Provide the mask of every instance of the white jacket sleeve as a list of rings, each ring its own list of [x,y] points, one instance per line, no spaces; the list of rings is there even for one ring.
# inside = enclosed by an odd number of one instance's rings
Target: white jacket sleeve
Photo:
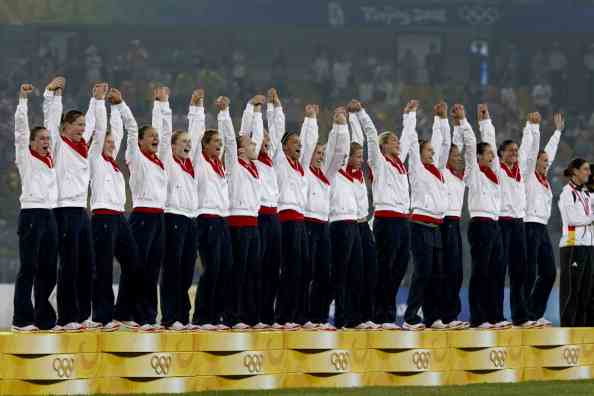
[[[351,127],[351,142],[357,143],[364,147],[365,140],[361,124],[356,114],[352,113],[349,113],[348,116],[349,123]]]
[[[49,132],[51,139],[52,154],[56,152],[56,147],[61,144],[60,129],[61,119],[63,110],[62,97],[61,95],[55,95],[54,91],[45,90],[44,95],[43,106],[42,106],[44,118],[44,126]]]
[[[88,113],[92,112],[94,114],[88,118],[92,118],[93,126],[92,131],[94,131],[93,139],[89,149],[91,158],[97,158],[102,155],[104,146],[107,129],[107,112],[104,100],[93,100],[92,108],[91,104]],[[117,157],[117,150],[115,154]]]
[[[481,134],[482,141],[488,143],[491,147],[495,153],[494,158],[492,162],[491,167],[498,176],[502,176],[502,170],[499,158],[497,154],[497,146],[496,141],[495,128],[490,119],[479,121],[479,127]]]
[[[95,109],[96,99],[93,97],[91,97],[89,103],[87,111],[85,114],[85,128],[83,134],[83,139],[88,143],[93,136],[95,129],[96,125],[96,118]]]
[[[125,156],[126,162],[130,163],[137,159],[140,154],[138,126],[136,121],[131,111],[124,101],[121,103],[111,108],[117,107],[122,117],[127,134],[127,144]]]
[[[451,140],[453,145],[457,146],[458,150],[459,150],[461,154],[464,149],[464,141],[462,129],[458,126],[454,126],[454,127]],[[449,157],[449,152],[448,155]]]
[[[24,160],[28,154],[29,150],[30,136],[30,131],[28,119],[28,98],[19,98],[19,102],[15,114],[15,145],[16,163],[19,164],[24,163]]]
[[[451,135],[451,128],[448,120],[449,119],[445,118],[440,120],[441,142],[440,146],[435,146],[433,147],[436,153],[438,153],[438,157],[435,162],[436,166],[441,170],[446,168],[449,157],[450,150],[452,142]]]
[[[164,161],[173,161],[172,144],[172,136],[173,132],[172,127],[172,112],[168,101],[164,102],[155,101],[153,112],[153,119],[152,124],[159,134],[159,146],[158,153],[160,158]]]
[[[305,117],[302,126],[300,134],[301,152],[299,161],[304,168],[309,168],[311,161],[312,156],[315,150],[316,145],[318,141],[318,125],[317,118]]]
[[[238,165],[238,161],[237,144],[236,137],[231,117],[228,109],[219,112],[217,118],[219,132],[223,134],[223,138],[225,143],[226,151],[224,158],[225,158],[225,166],[227,171],[231,172],[234,167]]]
[[[411,144],[409,145],[410,155],[408,160],[409,162],[409,172],[413,175],[418,174],[425,167],[422,163],[420,152],[420,147],[418,139],[418,135],[416,129],[416,112],[412,112],[403,115],[403,135],[406,134],[410,139]]]
[[[385,161],[380,149],[378,133],[374,123],[364,109],[363,109],[356,113],[357,117],[365,134],[368,147],[368,163],[375,175],[378,176],[380,168],[380,161]]]
[[[549,163],[549,167],[547,169],[547,173],[550,168],[551,164],[554,162],[560,140],[561,135],[561,131],[557,130],[556,130],[551,137],[548,142],[544,149],[548,156]]]
[[[248,102],[244,111],[242,115],[241,123],[239,133],[239,135],[249,135],[252,130],[253,126],[254,105]]]
[[[349,144],[349,133],[347,124],[340,125],[338,124],[334,124],[332,129],[329,134],[328,140],[325,151],[325,157],[324,172],[330,183],[335,178],[338,172],[344,165],[349,152],[350,145]]]
[[[275,154],[282,151],[282,145],[281,141],[286,129],[286,124],[285,115],[282,106],[273,106],[272,104],[268,104],[267,111],[269,134],[271,142],[270,146],[269,155],[274,159]]]
[[[198,106],[190,105],[188,115],[188,132],[192,137],[193,164],[196,170],[200,168],[204,161],[204,157],[202,153],[202,139],[206,130],[204,106]]]
[[[124,133],[124,128],[123,123],[122,116],[120,112],[120,108],[116,106],[112,106],[109,121],[110,128],[111,132],[115,145],[114,157],[118,157],[119,152]]]
[[[466,119],[463,119],[459,128],[459,130],[463,138],[464,146],[464,158],[465,162],[464,181],[469,187],[474,186],[475,188],[479,180],[480,174],[479,175],[480,170],[477,158],[477,143],[475,135],[470,125]]]
[[[586,213],[582,203],[577,195],[578,193],[568,189],[564,189],[559,198],[559,208],[562,215],[562,219],[566,222],[568,226],[586,226],[592,224],[592,216]]]
[[[415,140],[418,146],[418,135],[416,135],[416,112],[410,112],[408,120],[411,120],[411,114],[415,115],[414,116],[414,121],[415,127],[412,129],[403,124],[403,130],[400,139],[400,152],[399,156],[400,160],[404,163],[411,149],[411,147],[414,143]]]
[[[535,171],[539,148],[540,140],[540,129],[538,125],[527,123],[524,129],[519,152],[519,165],[522,176],[525,180]]]
[[[264,135],[263,118],[261,112],[253,112],[251,136],[252,140],[255,144],[255,154],[259,154],[263,143]]]

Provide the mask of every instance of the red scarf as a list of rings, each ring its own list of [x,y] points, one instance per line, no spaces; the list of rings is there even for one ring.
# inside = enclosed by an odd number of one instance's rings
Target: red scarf
[[[141,151],[144,156],[152,162],[159,166],[160,168],[164,170],[164,166],[162,162],[155,153],[149,153],[142,150]]]
[[[352,175],[348,173],[348,168],[347,171],[340,169],[339,172],[341,174],[351,182],[355,181]]]
[[[546,189],[550,189],[550,185],[546,175],[542,175],[535,171],[535,175],[537,179],[545,188]]]
[[[319,179],[325,184],[328,185],[330,185],[330,183],[328,179],[326,177],[323,172],[320,168],[316,168],[310,165],[310,171]]]
[[[407,169],[398,156],[394,159],[388,156],[384,155],[385,159],[393,166],[397,169],[398,173],[403,174],[407,174]]]
[[[511,169],[505,164],[502,161],[500,164],[502,169],[504,170],[508,177],[509,177],[516,180],[518,182],[522,181],[521,180],[521,175],[519,167],[517,163],[515,163]]]
[[[487,166],[479,165],[480,170],[484,173],[486,177],[494,183],[496,184],[500,184],[499,183],[497,176],[491,167]]]
[[[120,172],[119,166],[117,164],[113,158],[102,153],[102,155],[103,159],[111,164],[113,168],[116,172]]]
[[[272,168],[273,164],[272,160],[269,155],[265,152],[263,152],[261,151],[258,157],[258,160],[268,166]]]
[[[62,140],[66,143],[74,150],[78,153],[84,158],[86,159],[88,156],[88,146],[87,144],[83,138],[78,142],[73,142],[72,140],[67,137],[61,135]]]
[[[182,159],[178,159],[177,157],[173,156],[174,160],[179,164],[183,171],[184,171],[190,175],[191,175],[193,179],[195,176],[194,170],[192,162],[190,158]]]
[[[51,153],[49,153],[45,156],[43,156],[40,154],[34,151],[30,148],[30,152],[32,156],[36,158],[45,163],[48,167],[49,168],[53,168],[53,159],[51,155]]]
[[[461,180],[463,180],[464,176],[464,171],[458,171],[449,166],[446,168],[455,176]]]
[[[433,164],[423,164],[426,169],[443,183],[444,181],[443,175],[441,173],[437,167]]]
[[[203,155],[205,159],[211,166],[215,172],[216,173],[221,177],[225,177],[224,169],[223,165],[221,161],[218,157],[210,158],[203,152]]]
[[[363,172],[361,168],[357,169],[356,169],[349,165],[347,165],[346,170],[346,171],[352,182],[352,179],[357,180],[361,183],[365,182],[364,181],[364,177]]]
[[[287,157],[287,160],[292,168],[298,172],[299,172],[301,176],[304,176],[304,170],[299,161],[295,161]]]
[[[240,158],[238,160],[240,164],[241,165],[248,170],[248,171],[253,177],[257,179],[259,178],[259,174],[256,166],[254,162],[250,160],[246,161]]]

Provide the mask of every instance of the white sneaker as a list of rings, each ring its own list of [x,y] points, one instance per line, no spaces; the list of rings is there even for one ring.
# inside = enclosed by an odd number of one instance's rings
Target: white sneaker
[[[442,320],[441,319],[437,319],[439,320],[434,321],[431,326],[431,329],[436,330],[444,330],[448,328],[448,326],[444,324]]]
[[[250,329],[250,326],[242,322],[238,323],[233,326],[232,327],[233,330],[239,330],[241,331]]]
[[[299,324],[291,322],[287,322],[289,323],[285,323],[283,327],[284,330],[292,331],[297,330],[301,327]]]
[[[457,320],[453,320],[455,321],[450,322],[446,325],[448,329],[453,330],[459,330],[466,329],[470,327],[470,324],[467,322]]]
[[[539,320],[535,321],[543,327],[550,327],[552,326],[552,322],[548,320],[543,317],[544,318],[537,319]]]
[[[102,326],[101,330],[105,332],[111,332],[119,330],[120,326],[119,322],[113,321],[110,322],[104,326]]]
[[[513,325],[513,323],[505,320],[500,322],[499,322],[494,325],[495,329],[499,330],[511,328]]]
[[[140,326],[137,322],[133,321],[117,321],[113,321],[117,323],[122,327],[123,327],[127,329],[138,329]]]
[[[257,330],[262,330],[270,328],[270,325],[266,324],[262,322],[260,322],[258,323],[252,327],[252,329]]]
[[[372,321],[367,321],[366,324],[368,329],[372,330],[376,330],[381,328],[381,326],[380,325],[375,323]]]
[[[319,327],[318,324],[314,323],[310,321],[308,321],[301,327],[306,330],[314,330]]]
[[[203,324],[205,325],[201,325],[200,328],[201,330],[210,331],[214,331],[218,330],[217,326],[212,324]]]
[[[230,328],[230,327],[223,324],[219,324],[215,326],[218,331],[223,331],[231,329]]]
[[[514,324],[513,328],[528,329],[537,327],[537,322],[533,321],[526,321],[521,324],[516,326]]]
[[[82,323],[81,324],[83,330],[94,330],[99,329],[104,326],[101,323],[93,321],[89,319],[87,320],[86,320]]]
[[[380,328],[384,330],[397,330],[402,329],[397,324],[393,323],[384,323],[380,325]]]
[[[284,326],[276,322],[270,327],[274,330],[283,330],[284,328]]]
[[[496,326],[488,322],[485,322],[480,325],[476,327],[477,329],[484,330],[494,329],[495,327]]]
[[[178,331],[182,331],[186,330],[186,326],[181,323],[182,322],[177,321],[175,322],[167,328],[167,330]]]
[[[149,324],[143,324],[145,325],[141,325],[138,329],[138,331],[145,332],[155,332],[156,330],[154,326],[155,325]]]
[[[198,331],[202,330],[200,325],[192,324],[194,323],[190,323],[184,327],[187,329],[185,330],[190,331]]]
[[[49,332],[54,333],[61,333],[65,331],[63,326],[57,325],[54,326],[54,327],[49,330]]]
[[[404,330],[411,331],[420,331],[425,329],[426,327],[423,323],[411,324],[404,322],[402,327]]]
[[[35,332],[39,331],[39,328],[37,326],[33,325],[19,326],[14,326],[14,324],[11,328],[12,331],[15,332],[26,333],[31,332]]]
[[[355,325],[355,329],[360,330],[367,330],[368,328],[368,326],[366,322],[362,323],[361,323],[356,326]]]
[[[81,324],[75,322],[71,322],[62,327],[64,332],[79,332],[83,330],[83,328]]]
[[[321,324],[318,329],[322,331],[336,331],[336,327],[328,323],[323,323],[325,324]]]

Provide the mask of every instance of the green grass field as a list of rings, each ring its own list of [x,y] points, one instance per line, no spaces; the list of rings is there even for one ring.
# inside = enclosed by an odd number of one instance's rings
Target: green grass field
[[[246,391],[212,391],[197,393],[190,393],[186,395],[207,396],[310,396],[386,396],[392,395],[405,396],[541,396],[550,395],[561,396],[565,395],[569,396],[594,395],[594,381],[557,381],[555,382],[529,382],[513,384],[490,384],[455,386],[425,387],[381,387],[326,389],[302,389],[280,390]]]

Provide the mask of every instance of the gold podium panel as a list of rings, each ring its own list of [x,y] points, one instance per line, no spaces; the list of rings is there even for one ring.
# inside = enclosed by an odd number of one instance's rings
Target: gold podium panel
[[[197,349],[196,342],[195,333],[187,332],[171,332],[167,331],[161,332],[149,332],[118,331],[116,332],[105,332],[101,334],[101,347],[104,352],[125,353],[132,353],[169,352],[189,352]]]
[[[483,330],[470,329],[458,331],[448,333],[448,346],[456,348],[486,348],[499,346],[499,338],[498,331],[492,330]]]
[[[107,377],[142,378],[175,377],[192,376],[197,374],[195,368],[198,363],[198,358],[197,353],[191,352],[154,352],[145,354],[113,353],[104,353],[101,365],[100,376]]]
[[[286,341],[286,349],[305,350],[323,350],[338,349],[340,342],[341,332],[335,331],[290,331],[285,333]]]
[[[574,380],[591,379],[591,366],[584,366],[580,367],[555,368],[533,367],[524,369],[524,374],[523,381],[541,381],[564,380]]]
[[[37,355],[60,354],[85,353],[93,353],[100,352],[99,333],[95,332],[63,333],[52,333],[46,332],[26,333],[0,332],[0,352],[7,354]]]
[[[523,345],[532,346],[558,346],[572,344],[575,342],[574,338],[574,333],[571,328],[546,328],[542,329],[534,329],[524,330],[523,335]]]
[[[441,349],[413,349],[396,351],[394,350],[370,350],[367,368],[370,371],[399,372],[406,373],[411,373],[429,371],[445,371],[449,369],[449,349],[445,348]]]
[[[293,373],[285,375],[283,383],[283,388],[304,388],[345,387],[360,387],[365,386],[365,378],[363,374],[359,373],[346,373],[331,375],[300,373]]]
[[[415,331],[386,331],[377,330],[373,331],[369,331],[368,342],[368,348],[391,350],[426,348],[446,348],[448,345],[448,332],[444,331],[425,331],[421,332]]]
[[[339,343],[337,347],[339,349],[350,349],[352,350],[367,349],[368,347],[369,336],[367,331],[355,330],[343,330],[339,332]]]
[[[353,351],[345,349],[333,349],[335,350],[317,351],[310,351],[298,350],[288,351],[287,360],[287,372],[292,373],[329,374],[345,373],[355,371],[361,371],[365,362],[356,361],[353,354]]]
[[[2,375],[4,379],[39,380],[61,380],[76,379],[95,378],[100,364],[100,354],[96,353],[81,353],[79,354],[62,354],[25,356],[21,355],[3,355],[2,360]]]
[[[366,386],[435,386],[446,385],[448,382],[448,371],[427,371],[425,372],[406,373],[386,372],[380,372],[368,373],[366,376]]]
[[[559,368],[585,365],[584,353],[580,345],[563,345],[565,346],[543,347],[524,347],[524,367],[530,367]]]
[[[144,393],[160,394],[179,393],[187,393],[202,390],[199,379],[195,377],[178,377],[142,379],[119,378],[115,377],[113,378],[104,378],[99,380],[97,389],[97,393],[106,394],[121,394]]]
[[[503,370],[485,371],[450,371],[448,381],[450,385],[459,385],[483,383],[511,383],[520,382],[522,378],[522,369],[501,369]]]
[[[73,380],[53,381],[37,381],[13,380],[3,380],[0,389],[1,394],[6,395],[30,395],[67,394],[86,394],[90,395],[98,392],[98,380],[94,379],[71,379]]]
[[[567,329],[564,330],[570,330],[572,334],[572,338],[573,338],[571,343],[576,344],[594,344],[594,328],[575,328]]]
[[[275,389],[280,389],[283,384],[283,379],[285,377],[281,374],[263,374],[261,375],[256,375],[236,377],[212,376],[199,377],[203,390],[252,390]]]
[[[257,332],[251,331],[223,331],[206,331],[202,332],[197,332],[198,340],[198,351],[217,352],[238,352],[258,349],[257,344],[258,339],[263,340]]]
[[[282,350],[259,350],[261,351],[225,352],[220,353],[208,352],[202,352],[197,355],[197,374],[205,376],[248,376],[262,374],[279,374],[285,372],[286,362],[286,355],[288,351]]]
[[[450,370],[460,370],[483,371],[508,369],[513,368],[521,368],[523,363],[522,356],[522,347],[495,347],[495,348],[469,349],[451,349],[451,359]]]

